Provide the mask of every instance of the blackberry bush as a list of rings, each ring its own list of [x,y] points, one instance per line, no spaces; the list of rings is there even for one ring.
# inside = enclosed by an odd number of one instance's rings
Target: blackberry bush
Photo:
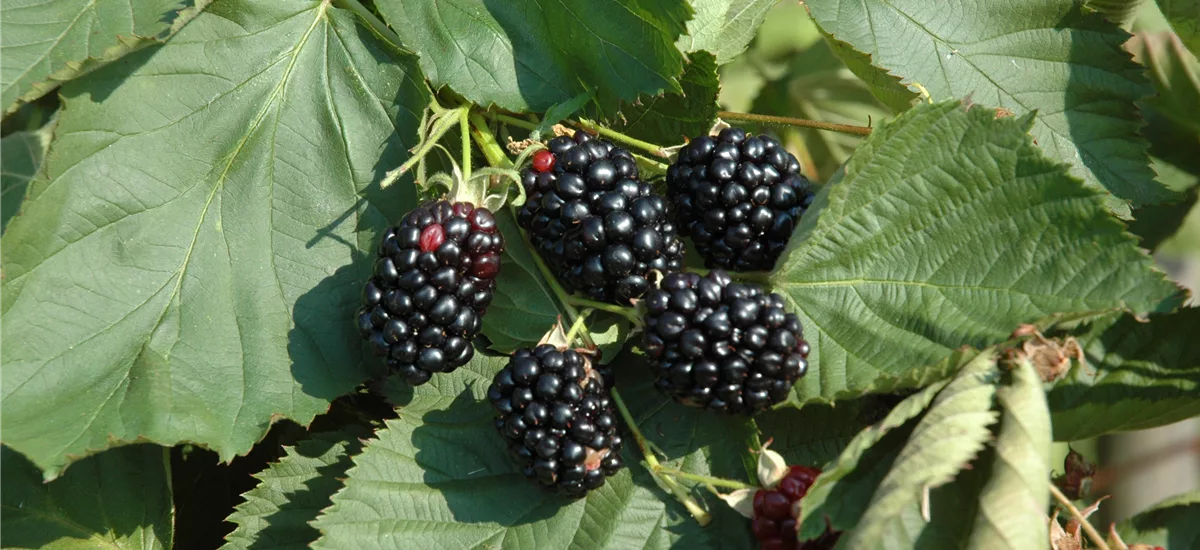
[[[664,278],[660,288],[646,294],[645,332],[641,344],[652,361],[657,387],[681,403],[727,413],[755,414],[785,400],[793,384],[807,372],[809,345],[804,339],[800,322],[796,315],[786,311],[782,296],[768,294],[757,286],[732,282],[729,273],[714,269],[706,276],[690,273],[674,273]]]
[[[527,231],[532,244],[568,292],[579,292],[594,300],[624,304],[650,290],[653,270],[663,273],[679,270],[683,264],[683,247],[672,221],[668,201],[653,192],[652,187],[639,179],[639,171],[633,156],[628,151],[578,130],[573,137],[559,136],[548,141],[548,149],[534,153],[530,166],[523,170],[521,176],[527,199],[518,214],[518,223]]]
[[[706,267],[738,271],[771,270],[784,249],[796,225],[813,198],[810,182],[800,172],[799,161],[773,138],[765,135],[751,136],[740,128],[730,127],[722,130],[716,138],[700,136],[693,139],[679,151],[677,158],[667,171],[668,194],[678,214],[681,234],[691,238]]]
[[[399,224],[386,230],[380,240],[372,275],[363,288],[362,305],[357,314],[358,328],[376,355],[384,357],[390,370],[401,375],[413,386],[427,383],[434,373],[452,371],[468,362],[474,355],[472,340],[480,333],[482,318],[493,298],[505,243],[491,210],[474,207],[470,202],[427,201],[403,217]]]
[[[580,497],[604,484],[606,478],[618,472],[623,464],[621,457],[622,437],[618,432],[617,416],[606,383],[607,373],[593,367],[587,355],[576,350],[543,343],[534,348],[523,348],[516,351],[506,366],[497,373],[488,391],[488,399],[496,412],[494,425],[507,441],[510,454],[526,477],[567,497]]]

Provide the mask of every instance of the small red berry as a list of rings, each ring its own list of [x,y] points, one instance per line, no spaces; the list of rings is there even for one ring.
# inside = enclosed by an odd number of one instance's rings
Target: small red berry
[[[430,252],[436,250],[445,241],[445,235],[443,225],[435,223],[427,226],[423,229],[420,235],[420,248],[422,252]]]
[[[790,516],[791,502],[787,496],[777,491],[770,491],[764,498],[762,510],[762,516],[774,520],[780,520]]]
[[[547,172],[554,168],[556,160],[555,156],[550,150],[541,150],[533,154],[532,165],[535,171],[540,172]]]
[[[778,527],[775,521],[765,517],[755,517],[752,521],[751,526],[755,536],[760,542],[764,541],[768,539],[778,537],[779,533]]]
[[[764,490],[757,490],[753,498],[753,510],[756,515],[763,515],[763,507],[764,501],[766,494],[770,491]]]
[[[786,537],[782,538],[774,538],[763,541],[760,541],[762,550],[794,550],[797,543],[795,539]]]
[[[474,208],[472,204],[468,202],[459,202],[454,204],[453,209],[454,214],[465,218],[470,216]]]

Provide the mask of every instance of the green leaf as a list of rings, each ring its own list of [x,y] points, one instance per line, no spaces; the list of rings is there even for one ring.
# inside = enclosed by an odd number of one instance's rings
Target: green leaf
[[[1121,27],[1128,29],[1129,24],[1135,19],[1141,5],[1145,0],[1085,0],[1086,9],[1094,10],[1102,14],[1105,18]]]
[[[1169,498],[1122,522],[1117,526],[1117,530],[1124,542],[1131,545],[1137,543],[1163,547],[1168,550],[1196,548],[1200,543],[1200,524],[1194,520],[1200,512],[1200,491],[1194,491]]]
[[[801,540],[814,538],[825,531],[827,521],[836,531],[852,527],[862,513],[867,500],[898,452],[900,446],[912,431],[915,422],[909,422],[921,415],[937,395],[950,382],[946,380],[933,383],[903,400],[880,421],[857,434],[845,447],[834,463],[826,467],[801,501],[800,536]]]
[[[116,449],[82,460],[67,474],[51,483],[44,483],[38,467],[7,446],[0,449],[0,480],[3,490],[0,502],[0,535],[6,548],[39,548],[49,550],[93,549],[99,547],[121,549],[166,549],[172,546],[173,509],[167,449],[154,445],[139,444]]]
[[[1149,322],[1140,322],[1127,314],[1115,322],[1098,323],[1079,339],[1087,360],[1086,366],[1077,364],[1049,390],[1047,397],[1051,408],[1055,441],[1070,441],[1086,439],[1110,432],[1143,429],[1167,424],[1200,414],[1200,400],[1195,399],[1200,387],[1200,348],[1194,344],[1195,336],[1200,333],[1200,308],[1186,308],[1170,314],[1149,316]]]
[[[991,461],[990,476],[978,498],[978,508],[967,548],[1020,550],[1043,547],[1049,538],[1045,512],[1049,504],[1049,484],[1051,445],[1051,423],[1041,380],[1029,361],[1023,361],[1013,368],[1009,382],[997,390],[997,401],[1000,407],[1001,419],[995,443],[978,461]]]
[[[1179,303],[1178,288],[1164,278],[1119,222],[1103,211],[1101,195],[1066,174],[1065,167],[1044,157],[1025,134],[1029,119],[995,118],[990,110],[975,108],[965,112],[957,102],[923,104],[876,128],[837,175],[820,191],[796,231],[770,279],[800,317],[812,350],[810,371],[795,387],[793,404],[920,386],[943,373],[927,367],[963,345],[982,348],[1005,340],[1016,326],[1066,314],[1084,317],[1112,310],[1169,311]]]
[[[1129,223],[1129,231],[1140,238],[1140,246],[1153,251],[1166,240],[1177,233],[1197,202],[1200,192],[1194,187],[1188,192],[1182,193],[1176,201],[1157,205],[1151,205],[1135,211],[1137,218]],[[1200,178],[1192,176],[1193,183],[1200,182]]]
[[[1170,198],[1168,191],[1154,179],[1146,152],[1147,142],[1139,134],[1142,122],[1134,103],[1151,92],[1142,71],[1120,47],[1130,36],[1098,14],[1083,14],[1080,3],[1043,0],[1022,3],[1016,12],[1011,2],[981,2],[968,9],[942,10],[923,0],[813,0],[805,4],[825,31],[871,57],[873,64],[903,78],[902,82],[915,92],[918,83],[936,100],[969,98],[986,106],[1004,108],[1019,115],[1036,114],[1030,133],[1047,153],[1071,166],[1071,173],[1137,207]],[[1119,214],[1128,216],[1129,205],[1114,204]]]
[[[1152,97],[1147,99],[1145,103],[1193,135],[1200,135],[1200,112],[1194,107],[1200,103],[1200,60],[1185,48],[1176,34],[1168,32],[1138,32],[1125,45],[1136,61],[1144,65],[1157,93]]]
[[[157,43],[166,38],[198,13],[210,0],[197,2],[198,6],[182,9],[183,0],[8,0],[3,7],[0,28],[3,39],[0,54],[3,58],[2,79],[2,100],[6,114],[12,113],[22,103],[34,101],[65,82],[83,75],[132,52]]]
[[[142,440],[170,445],[187,440],[213,449],[226,461],[249,450],[275,420],[286,416],[304,425],[365,378],[361,340],[351,321],[380,231],[414,201],[412,184],[383,195],[371,183],[405,160],[427,97],[413,60],[360,24],[357,16],[318,0],[271,2],[232,0],[215,3],[165,45],[132,55],[64,88],[65,105],[43,173],[30,184],[24,215],[15,218],[3,237],[3,376],[3,441],[31,458],[52,479],[72,460],[114,445]]]
[[[492,104],[514,111],[542,111],[585,92],[593,91],[604,105],[616,100],[631,100],[639,95],[681,90],[676,80],[683,69],[682,54],[674,45],[692,12],[687,3],[649,0],[564,0],[550,9],[533,0],[497,2],[481,0],[375,0],[375,4],[383,18],[400,33],[405,45],[420,53],[422,69],[435,87],[447,85],[472,102],[486,107]]]
[[[719,78],[713,56],[705,51],[692,53],[691,59],[680,79],[682,93],[667,93],[653,97],[641,97],[636,104],[623,106],[618,114],[607,114],[608,126],[627,135],[661,145],[682,144],[686,139],[706,134],[716,120],[719,109],[717,98],[719,90]]]
[[[789,464],[800,464],[818,467],[838,458],[840,454],[861,431],[888,412],[886,402],[875,396],[867,396],[856,400],[836,402],[832,404],[814,403],[801,408],[781,408],[764,412],[755,417],[755,422],[760,431],[760,437],[763,441],[772,440],[771,449],[783,455]]]
[[[892,113],[873,96],[869,86],[862,80],[856,77],[834,53],[828,42],[820,41],[792,57],[783,76],[766,84],[755,100],[751,111],[760,114],[788,116],[841,124],[866,126],[891,117]],[[788,143],[802,142],[813,160],[816,173],[806,173],[807,177],[819,181],[836,171],[862,141],[862,137],[843,133],[811,129],[790,128],[775,130],[783,133]]]
[[[999,376],[995,352],[984,352],[968,363],[936,397],[928,410],[917,423],[911,435],[872,495],[867,507],[853,530],[846,534],[845,548],[870,548],[885,547],[884,542],[918,538],[921,528],[906,524],[905,517],[920,509],[923,491],[948,483],[980,451],[991,434],[988,428],[996,419],[996,414],[991,410]]]
[[[333,497],[334,504],[313,524],[323,532],[314,548],[614,548],[751,548],[752,540],[745,520],[719,502],[710,505],[715,522],[701,529],[669,495],[658,488],[642,466],[632,437],[626,437],[623,454],[627,467],[585,498],[572,500],[553,495],[522,476],[505,452],[505,442],[493,427],[493,411],[486,400],[486,389],[507,358],[477,356],[471,363],[415,389],[403,385],[397,398],[400,418],[389,422],[355,459],[343,489]],[[618,384],[644,432],[664,449],[670,464],[701,475],[744,476],[740,456],[750,435],[748,421],[720,417],[666,402],[653,388],[648,368],[642,363],[617,371]]]
[[[40,168],[45,151],[50,140],[53,128],[52,124],[42,130],[29,132],[16,132],[0,138],[0,156],[3,160],[3,166],[0,170],[0,234],[10,221],[20,210],[29,182]]]
[[[257,486],[243,495],[244,501],[226,521],[239,525],[227,538],[222,550],[306,547],[318,538],[319,532],[309,524],[328,506],[334,493],[340,489],[346,472],[351,466],[351,459],[361,451],[362,443],[359,438],[367,435],[366,430],[354,430],[354,434],[346,431],[318,433],[292,447],[285,447],[286,455],[263,471],[253,475],[260,482]]]
[[[679,49],[685,52],[707,51],[714,55],[716,65],[724,65],[743,52],[754,38],[758,29],[777,0],[690,0],[695,15],[687,22],[687,34],[676,41]]]
[[[1200,0],[1157,0],[1159,7],[1171,26],[1192,52],[1200,56]]]
[[[822,29],[820,33],[835,55],[840,58],[850,71],[868,86],[869,91],[874,95],[879,102],[896,112],[901,112],[910,108],[919,95],[901,83],[901,79],[872,64],[871,56],[858,51],[853,46],[835,38]]]

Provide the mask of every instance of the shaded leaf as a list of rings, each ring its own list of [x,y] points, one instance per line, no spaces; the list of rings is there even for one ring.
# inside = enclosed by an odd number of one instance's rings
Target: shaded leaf
[[[659,96],[640,98],[636,104],[623,106],[618,114],[606,116],[610,120],[606,125],[627,135],[664,146],[681,143],[686,139],[706,134],[715,122],[719,108],[717,101],[719,80],[713,56],[706,52],[702,51],[692,54],[683,74],[680,78],[682,93],[666,93]]]
[[[304,440],[291,447],[285,447],[286,455],[263,471],[253,476],[260,482],[255,488],[243,495],[245,502],[239,504],[227,521],[238,525],[237,529],[229,535],[223,549],[253,549],[305,547],[318,538],[319,532],[308,524],[317,518],[321,510],[329,506],[331,497],[342,487],[342,480],[351,465],[351,458],[362,450],[360,438],[370,434],[366,430],[358,429],[351,432],[329,432],[313,434],[311,439]]]
[[[3,59],[2,80],[2,100],[6,114],[13,112],[21,103],[33,101],[65,82],[83,75],[132,52],[157,43],[166,38],[193,17],[211,0],[195,2],[198,6],[182,9],[185,3],[181,0],[7,0],[2,10],[0,29],[3,39],[0,55]]]
[[[1167,239],[1176,234],[1195,205],[1200,194],[1199,189],[1194,188],[1189,191],[1181,194],[1177,201],[1156,205],[1151,205],[1135,211],[1137,218],[1129,223],[1129,231],[1140,238],[1139,245],[1149,250],[1154,250]],[[1200,178],[1192,176],[1193,183],[1200,182]]]
[[[1178,36],[1172,32],[1138,32],[1124,45],[1133,55],[1135,60],[1145,66],[1148,75],[1156,91],[1155,95],[1145,100],[1146,104],[1193,134],[1195,145],[1200,146],[1200,112],[1194,107],[1200,103],[1200,62],[1194,54],[1185,49]]]
[[[967,98],[990,107],[1002,107],[1018,115],[1037,113],[1030,131],[1041,147],[1059,161],[1071,164],[1071,173],[1137,207],[1169,198],[1169,192],[1154,179],[1146,152],[1147,142],[1139,134],[1142,122],[1134,103],[1151,92],[1142,71],[1120,47],[1130,36],[1098,14],[1083,14],[1080,3],[1039,0],[1023,3],[1017,12],[1006,2],[978,2],[969,9],[948,10],[922,0],[816,0],[805,3],[824,31],[870,56],[873,64],[903,78],[902,82],[915,92],[919,83],[935,100]],[[1118,213],[1128,217],[1129,205],[1112,203]]]
[[[17,132],[3,137],[0,141],[0,158],[3,165],[0,169],[0,232],[6,227],[10,219],[19,212],[29,183],[39,169],[52,132],[52,125],[43,130],[30,132]]]
[[[792,57],[783,76],[765,85],[754,102],[751,113],[787,116],[840,124],[866,126],[890,117],[892,113],[875,98],[866,83],[854,75],[834,54],[828,42],[820,41]],[[863,138],[855,135],[821,130],[797,128],[776,129],[786,135],[788,144],[798,140],[805,145],[816,167],[817,174],[806,173],[810,179],[823,180],[844,163]]]
[[[492,343],[491,348],[501,353],[508,354],[521,347],[533,347],[562,316],[562,322],[569,327],[571,318],[561,307],[550,285],[539,270],[534,254],[508,209],[497,214],[498,225],[505,238],[506,248],[501,257],[502,265],[498,278],[495,296],[483,320],[483,333]],[[598,312],[587,319],[587,328],[602,353],[601,362],[607,363],[616,357],[622,348],[629,329],[628,322],[617,315]]]
[[[799,409],[787,407],[770,410],[756,416],[755,421],[763,441],[772,440],[771,449],[780,452],[787,460],[788,464],[798,464],[820,468],[837,457],[862,430],[887,414],[888,408],[881,398],[872,395],[851,401],[841,401],[830,404],[816,403],[809,404]]]
[[[701,529],[669,495],[658,489],[640,462],[632,437],[626,437],[623,454],[627,467],[585,498],[572,500],[553,495],[522,476],[505,451],[505,442],[493,426],[493,410],[486,400],[486,389],[507,358],[477,356],[471,363],[415,389],[406,386],[398,389],[399,419],[389,422],[354,460],[343,489],[332,498],[334,503],[314,524],[323,532],[315,548],[434,548],[514,547],[563,548],[717,548],[750,548],[752,541],[745,520],[722,504],[711,506],[715,522]],[[656,395],[647,366],[636,363],[617,371],[618,384],[644,432],[664,449],[671,465],[693,473],[736,476],[742,469],[740,454],[746,449],[736,442],[750,435],[747,421],[730,418],[715,418],[703,411],[666,403]]]
[[[871,56],[858,51],[851,45],[834,37],[822,29],[820,32],[833,53],[840,58],[850,71],[864,83],[879,102],[896,112],[901,112],[911,107],[914,101],[920,96],[902,83],[900,78],[889,73],[885,70],[872,64]]]
[[[1138,543],[1161,546],[1168,550],[1196,548],[1200,543],[1200,524],[1194,520],[1200,512],[1200,491],[1194,491],[1189,493],[1173,496],[1122,522],[1116,527],[1123,541],[1130,545]]]
[[[414,61],[358,23],[358,16],[317,0],[267,3],[234,0],[215,3],[165,45],[133,54],[64,88],[65,106],[43,172],[30,184],[24,212],[10,224],[3,239],[3,377],[3,439],[54,477],[72,460],[114,445],[140,440],[169,444],[188,440],[216,450],[225,461],[250,449],[274,420],[284,416],[305,424],[364,378],[361,340],[351,320],[375,249],[377,232],[414,201],[411,184],[382,196],[371,183],[404,160],[426,99]]]
[[[1136,18],[1140,5],[1147,0],[1085,0],[1086,7],[1102,14],[1105,18],[1123,28],[1127,28],[1131,21]]]
[[[678,47],[685,52],[707,51],[714,55],[716,65],[726,64],[746,49],[755,36],[758,29],[777,0],[690,0],[695,15],[687,22],[687,34],[681,37],[677,42]]]
[[[1200,55],[1200,3],[1196,0],[1157,0],[1159,7],[1171,26],[1191,51],[1195,54]]]
[[[815,367],[795,387],[793,403],[916,387],[942,375],[934,363],[962,345],[980,348],[1005,340],[1016,326],[1067,314],[1084,318],[1112,310],[1168,311],[1180,302],[1177,287],[1166,280],[1119,222],[1103,210],[1101,195],[1066,174],[1065,167],[1044,157],[1025,134],[1029,119],[999,118],[987,109],[963,110],[957,102],[919,105],[873,131],[838,174],[822,189],[802,220],[770,280],[800,317],[813,350],[809,360]]]
[[[80,461],[69,473],[50,483],[44,483],[38,467],[7,446],[0,449],[0,481],[3,487],[0,510],[0,535],[6,548],[40,548],[50,550],[109,548],[166,549],[172,546],[173,509],[167,449],[154,445],[139,444],[112,450]]]
[[[1087,365],[1075,364],[1065,378],[1055,384],[1047,396],[1051,408],[1055,441],[1073,441],[1091,438],[1105,433],[1149,428],[1167,424],[1200,414],[1200,401],[1195,398],[1200,389],[1200,346],[1195,345],[1195,336],[1200,333],[1200,308],[1185,308],[1173,313],[1150,316],[1149,322],[1139,322],[1128,314],[1113,322],[1098,323],[1078,338],[1087,358]]]
[[[1011,381],[996,391],[1001,417],[995,443],[980,460],[991,462],[990,475],[978,498],[978,508],[967,548],[1022,550],[1043,547],[1049,536],[1046,520],[1046,511],[1049,504],[1049,483],[1051,443],[1050,417],[1040,378],[1028,361],[1022,361],[1011,370]]]
[[[514,111],[542,111],[590,90],[604,105],[616,100],[631,100],[641,93],[654,95],[664,91],[680,91],[676,79],[683,70],[682,53],[674,46],[692,12],[684,2],[663,3],[650,0],[566,0],[549,9],[535,1],[450,0],[431,2],[423,0],[374,0],[383,19],[400,32],[405,45],[418,52],[426,75],[435,87],[447,85],[471,101],[484,107],[493,104]]]

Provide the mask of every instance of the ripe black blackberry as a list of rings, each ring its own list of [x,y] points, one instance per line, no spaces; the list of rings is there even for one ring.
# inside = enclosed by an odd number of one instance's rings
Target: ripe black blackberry
[[[573,137],[559,136],[548,141],[548,149],[536,153],[530,166],[521,173],[527,199],[518,214],[518,224],[527,230],[531,242],[567,292],[580,292],[593,300],[626,304],[631,299],[641,297],[651,286],[651,270],[666,273],[682,269],[684,249],[670,216],[669,201],[654,193],[650,185],[639,180],[638,166],[629,152],[608,142],[579,131]]]
[[[798,221],[813,199],[811,184],[800,172],[799,161],[770,136],[747,136],[746,131],[736,128],[725,128],[715,139],[708,136],[696,137],[679,151],[677,159],[667,170],[668,195],[678,216],[681,234],[692,238],[698,253],[704,258],[706,267],[742,271],[771,270],[785,247]]]
[[[580,497],[604,484],[606,477],[614,475],[622,466],[621,451],[622,439],[617,430],[617,419],[605,380],[607,373],[592,368],[587,357],[577,351],[543,343],[532,349],[526,348],[517,350],[503,369],[497,373],[488,391],[488,399],[496,410],[495,427],[508,442],[510,454],[526,477],[537,481],[540,485],[572,498]]]
[[[809,344],[804,340],[800,322],[794,313],[786,313],[781,295],[766,293],[756,286],[732,282],[729,273],[714,269],[705,277],[692,273],[675,273],[664,277],[660,288],[647,293],[643,347],[652,361],[657,387],[681,403],[723,412],[752,415],[785,400],[793,384],[806,373]]]
[[[474,355],[472,340],[479,334],[483,315],[494,296],[495,280],[500,268],[500,256],[505,244],[492,213],[484,208],[476,208],[469,202],[427,201],[407,214],[398,225],[387,229],[381,238],[373,275],[363,288],[363,304],[357,315],[358,328],[376,355],[385,357],[390,370],[401,375],[412,385],[425,384],[435,372],[450,372],[468,362]]]

